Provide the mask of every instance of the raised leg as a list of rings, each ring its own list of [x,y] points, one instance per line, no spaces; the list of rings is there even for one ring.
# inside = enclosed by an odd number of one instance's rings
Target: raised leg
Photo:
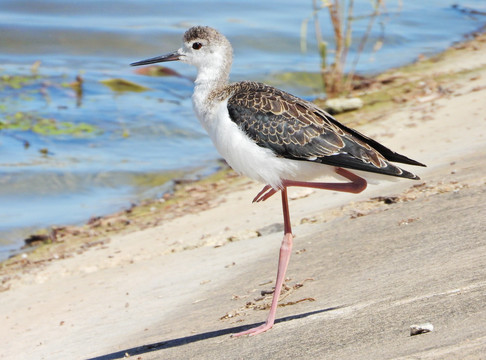
[[[284,282],[286,270],[288,266],[292,248],[292,241],[293,239],[290,221],[287,193],[287,189],[285,187],[281,189],[282,199],[282,207],[284,219],[284,236],[280,250],[276,283],[271,306],[269,314],[265,323],[259,326],[233,335],[234,336],[249,335],[251,336],[259,334],[268,330],[273,326],[275,320],[278,301],[283,283]]]
[[[277,191],[269,185],[267,185],[263,187],[263,188],[255,197],[252,202],[257,202],[266,200],[268,198],[276,193]]]
[[[366,189],[367,183],[365,179],[360,177],[349,171],[342,168],[336,168],[335,172],[340,175],[351,181],[352,182],[340,183],[324,183],[310,182],[287,180],[282,180],[282,186],[285,188],[292,186],[314,188],[319,189],[353,193],[359,193]],[[259,202],[264,201],[274,195],[278,191],[267,184],[257,195],[253,200],[253,202]]]

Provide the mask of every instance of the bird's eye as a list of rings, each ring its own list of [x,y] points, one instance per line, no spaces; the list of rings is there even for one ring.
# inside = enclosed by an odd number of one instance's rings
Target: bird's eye
[[[202,46],[202,44],[200,42],[196,42],[192,44],[192,48],[196,50],[199,50]]]

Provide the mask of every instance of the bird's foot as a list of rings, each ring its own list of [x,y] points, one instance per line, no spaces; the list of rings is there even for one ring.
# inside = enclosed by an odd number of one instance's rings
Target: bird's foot
[[[259,202],[267,200],[269,198],[274,195],[277,191],[269,185],[266,185],[255,197],[252,202]]]
[[[261,333],[265,332],[273,327],[274,322],[273,321],[270,323],[267,322],[257,327],[246,330],[239,333],[234,334],[230,335],[233,337],[237,337],[245,335],[248,335],[252,336],[257,335]]]

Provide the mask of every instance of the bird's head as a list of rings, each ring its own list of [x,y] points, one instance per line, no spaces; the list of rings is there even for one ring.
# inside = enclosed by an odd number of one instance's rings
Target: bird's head
[[[232,58],[232,48],[230,43],[223,35],[213,28],[205,26],[196,26],[187,30],[183,37],[183,46],[179,49],[171,53],[132,63],[130,65],[134,66],[145,65],[163,62],[174,61],[179,61],[193,65],[197,67],[200,73],[205,72],[214,74],[224,72],[228,74],[231,66]]]

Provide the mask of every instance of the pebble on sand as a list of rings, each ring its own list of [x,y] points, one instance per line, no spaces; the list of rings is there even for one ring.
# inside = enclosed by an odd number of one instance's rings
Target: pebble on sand
[[[412,336],[421,334],[431,332],[435,329],[434,328],[433,324],[429,323],[425,323],[423,324],[415,325],[411,325],[410,328],[410,335]]]

